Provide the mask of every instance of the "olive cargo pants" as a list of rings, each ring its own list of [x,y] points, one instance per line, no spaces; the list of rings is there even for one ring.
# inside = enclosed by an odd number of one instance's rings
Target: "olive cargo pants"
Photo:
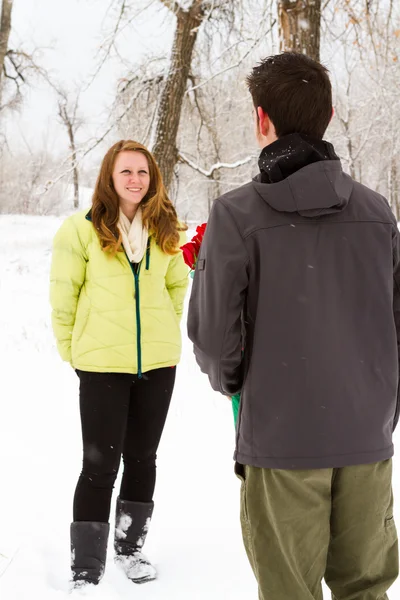
[[[393,519],[392,460],[377,463],[333,469],[301,470],[282,470],[266,469],[236,464],[236,473],[242,479],[241,496],[241,521],[243,538],[247,554],[259,586],[259,600],[322,600],[322,578],[331,590],[333,600],[387,600],[386,592],[398,576],[398,548],[396,527]]]

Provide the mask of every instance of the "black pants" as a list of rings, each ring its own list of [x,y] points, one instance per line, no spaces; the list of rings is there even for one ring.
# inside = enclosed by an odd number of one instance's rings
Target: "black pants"
[[[175,381],[176,368],[164,368],[145,372],[140,380],[136,375],[112,373],[91,373],[84,371],[77,371],[80,381],[80,404],[83,444],[83,466],[74,496],[73,515],[74,521],[85,521],[108,522],[112,492],[122,454],[124,465],[124,469],[119,497],[125,500],[141,502],[151,502],[154,492],[156,476],[156,454],[168,411]]]

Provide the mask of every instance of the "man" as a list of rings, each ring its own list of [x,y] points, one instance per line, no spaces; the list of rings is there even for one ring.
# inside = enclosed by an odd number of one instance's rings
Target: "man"
[[[400,244],[396,221],[384,197],[346,176],[332,145],[322,139],[332,116],[332,92],[328,72],[322,65],[301,54],[285,53],[265,59],[246,80],[254,103],[257,138],[262,149],[259,161],[260,174],[251,182],[220,197],[213,205],[196,269],[188,317],[188,330],[200,368],[209,376],[212,387],[226,396],[242,393],[235,452],[236,470],[242,479],[241,518],[244,543],[259,586],[259,600],[321,600],[323,577],[336,600],[383,600],[398,574],[398,544],[393,516],[392,475],[392,434],[398,419],[398,340],[400,336]]]

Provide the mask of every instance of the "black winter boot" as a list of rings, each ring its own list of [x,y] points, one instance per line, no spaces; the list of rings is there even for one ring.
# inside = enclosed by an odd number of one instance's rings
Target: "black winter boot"
[[[103,575],[105,567],[107,550],[107,544],[109,533],[109,523],[78,521],[71,523],[70,536],[71,534],[71,556],[72,584],[73,588],[80,588],[87,584],[98,584]]]
[[[141,550],[144,544],[152,515],[154,506],[153,502],[148,503],[128,501],[118,498],[116,510],[115,537],[114,546],[116,555],[114,560],[123,570],[129,579],[136,583],[142,583],[156,579],[156,570],[142,553]]]

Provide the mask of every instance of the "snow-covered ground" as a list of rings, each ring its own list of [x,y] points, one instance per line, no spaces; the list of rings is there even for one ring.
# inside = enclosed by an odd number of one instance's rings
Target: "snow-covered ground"
[[[0,374],[0,570],[6,568],[0,578],[0,599],[5,600],[52,600],[68,598],[69,553],[69,526],[72,516],[72,496],[81,465],[81,442],[78,409],[78,379],[69,366],[61,362],[57,354],[50,326],[48,296],[48,275],[52,238],[61,220],[50,217],[26,217],[0,216]],[[206,377],[200,373],[194,362],[190,344],[184,334],[184,351],[169,417],[159,451],[155,514],[144,550],[158,567],[159,577],[157,581],[141,586],[130,583],[114,565],[110,546],[106,574],[100,585],[82,595],[97,600],[159,600],[257,600],[257,588],[242,545],[239,521],[239,482],[233,474],[234,427],[231,409],[226,400],[211,391]],[[400,500],[400,468],[395,467],[395,497]],[[400,584],[396,583],[391,592],[392,600],[400,596]],[[13,557],[7,563],[4,557]]]

